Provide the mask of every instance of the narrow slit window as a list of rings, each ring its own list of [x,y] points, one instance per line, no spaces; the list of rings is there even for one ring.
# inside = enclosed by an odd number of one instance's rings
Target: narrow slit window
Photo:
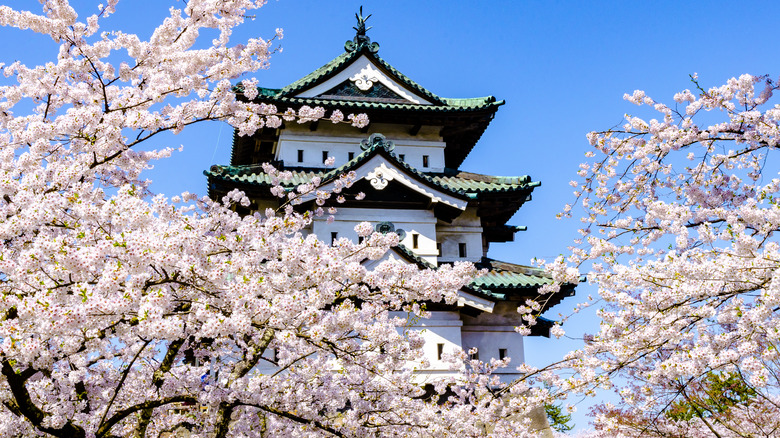
[[[437,243],[437,254],[440,258],[442,255],[442,245],[441,243]]]
[[[412,243],[413,249],[418,249],[419,247],[419,234],[415,233],[413,233],[412,236]]]
[[[302,150],[297,150],[297,161],[300,163],[304,162],[303,161],[303,157],[304,151]]]
[[[425,168],[429,167],[429,156],[427,155],[423,155],[422,159],[423,163],[423,167]]]
[[[471,360],[479,360],[479,354],[478,350],[477,350],[472,353],[469,354],[469,356]]]
[[[361,244],[364,242],[365,238],[365,236],[359,236],[358,239],[358,243]]]
[[[442,343],[438,343],[437,346],[437,360],[442,360],[442,357],[444,349],[444,344]]]
[[[398,157],[400,161],[405,161],[405,154],[399,154]]]
[[[458,247],[459,251],[459,257],[463,258],[466,257],[467,257],[467,250],[466,243],[459,243]]]
[[[333,245],[337,239],[338,237],[338,232],[331,232],[331,245]]]
[[[354,159],[355,153],[353,152],[348,152],[348,160],[350,160]]]
[[[507,356],[507,349],[505,348],[500,348],[499,351],[499,360],[502,360],[506,358]]]
[[[329,151],[322,151],[322,163],[324,164],[327,160],[329,155]]]

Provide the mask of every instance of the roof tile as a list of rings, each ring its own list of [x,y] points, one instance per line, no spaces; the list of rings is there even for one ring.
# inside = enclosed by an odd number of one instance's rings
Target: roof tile
[[[398,159],[392,152],[387,152],[397,166],[403,168],[435,186],[460,196],[472,197],[479,194],[488,193],[498,193],[531,190],[541,184],[538,182],[532,182],[528,176],[514,177],[493,176],[449,170],[444,173],[429,173],[421,172],[407,163]],[[377,148],[372,147],[336,169],[288,169],[292,174],[292,179],[282,184],[289,187],[297,186],[310,181],[315,177],[319,177],[324,184],[329,180],[358,167],[364,161],[371,157]],[[265,173],[260,165],[243,165],[241,166],[214,166],[208,171],[204,172],[208,177],[256,185],[271,185],[272,179]]]

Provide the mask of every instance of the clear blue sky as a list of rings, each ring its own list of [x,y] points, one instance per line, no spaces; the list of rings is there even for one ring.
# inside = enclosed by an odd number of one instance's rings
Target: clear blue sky
[[[272,0],[234,34],[236,43],[251,36],[272,36],[276,27],[284,28],[283,51],[272,58],[270,70],[258,73],[261,86],[283,87],[341,54],[344,42],[353,37],[354,14],[362,3],[365,13],[371,13],[369,36],[381,45],[378,55],[423,86],[443,97],[471,97],[491,95],[507,101],[462,167],[468,171],[507,176],[528,174],[543,184],[510,223],[528,226],[528,231],[517,234],[516,243],[495,244],[490,256],[527,265],[532,257],[551,258],[565,251],[579,223],[575,220],[557,221],[553,217],[572,196],[569,185],[588,146],[584,135],[589,131],[611,128],[636,107],[622,100],[623,93],[642,88],[658,100],[669,102],[675,92],[691,86],[687,75],[697,71],[703,85],[714,86],[742,73],[780,75],[776,27],[780,14],[780,3],[768,1],[749,2],[717,1],[700,2],[662,1],[649,2],[602,1],[375,1]],[[161,164],[151,174],[155,190],[172,195],[186,190],[204,194],[207,186],[201,172],[212,164],[229,161],[232,130],[212,123],[162,139],[160,145],[185,146],[185,152]],[[153,25],[161,20],[169,3],[162,0],[122,0],[108,26],[148,36]],[[0,28],[0,61],[45,62],[57,53],[51,40]],[[533,365],[542,365],[561,358],[578,341],[531,339],[526,345],[526,357]],[[574,335],[597,330],[597,321],[590,312],[566,325],[567,331]],[[99,1],[73,1],[82,16],[92,12]],[[38,1],[12,1],[11,6],[39,12]],[[579,300],[574,297],[547,314],[566,313]],[[577,290],[580,297],[594,291],[585,284]],[[576,417],[579,428],[585,425],[582,408]]]

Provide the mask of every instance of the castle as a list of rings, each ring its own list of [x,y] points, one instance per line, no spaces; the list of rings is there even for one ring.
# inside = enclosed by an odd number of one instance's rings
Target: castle
[[[279,198],[270,194],[271,179],[260,166],[266,162],[293,173],[290,188],[318,177],[327,190],[346,172],[354,172],[355,181],[348,192],[367,194],[361,201],[349,196],[338,208],[334,223],[316,217],[310,231],[326,242],[341,238],[358,239],[353,226],[366,220],[372,223],[379,232],[398,232],[402,242],[384,257],[429,268],[458,261],[469,261],[488,271],[460,291],[457,304],[430,303],[431,318],[418,323],[426,338],[425,353],[431,365],[419,373],[433,377],[450,372],[441,355],[456,348],[478,348],[478,359],[511,357],[514,365],[524,361],[523,338],[514,328],[524,324],[516,308],[538,296],[538,288],[550,281],[539,269],[487,258],[490,243],[509,242],[522,227],[506,224],[539,185],[527,176],[503,177],[471,173],[459,169],[503,103],[492,96],[462,99],[440,97],[410,79],[378,56],[379,46],[366,35],[365,19],[359,17],[356,37],[346,43],[344,52],[322,67],[281,89],[258,88],[254,101],[298,110],[304,106],[367,114],[370,122],[364,129],[325,120],[303,123],[285,123],[278,129],[265,128],[250,137],[234,136],[230,166],[214,165],[206,173],[210,196],[217,200],[236,187],[246,193],[253,203],[245,212],[279,206]],[[566,285],[558,293],[544,296],[542,312],[573,293],[574,285]],[[552,322],[540,317],[530,335],[548,336]],[[503,381],[518,377],[512,366],[501,371]],[[329,157],[335,158],[335,164],[325,163]]]

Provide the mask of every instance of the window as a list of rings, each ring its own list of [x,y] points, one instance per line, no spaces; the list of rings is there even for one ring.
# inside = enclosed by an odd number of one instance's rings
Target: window
[[[333,245],[338,237],[338,233],[336,232],[331,232],[331,245]]]
[[[405,154],[399,154],[398,157],[400,161],[405,161]]]
[[[442,357],[444,348],[444,344],[442,343],[438,343],[437,346],[437,358],[438,360],[442,360]]]
[[[365,236],[359,236],[358,239],[358,243],[361,244],[364,242],[365,238]]]
[[[412,243],[413,249],[418,249],[419,247],[419,234],[415,233],[413,233],[412,236]]]
[[[353,152],[348,152],[348,160],[350,160],[354,159],[355,153]]]
[[[322,151],[322,163],[324,164],[328,158],[329,154],[329,152],[327,151]]]
[[[442,255],[442,245],[441,243],[437,243],[437,254],[440,258]]]
[[[499,360],[502,360],[506,358],[507,356],[507,349],[505,348],[500,348],[499,351]]]
[[[459,257],[463,258],[467,257],[467,250],[466,243],[459,243],[458,246],[459,253]]]
[[[429,156],[427,155],[423,155],[423,162],[422,166],[425,168],[429,167]]]
[[[304,151],[302,150],[297,150],[297,161],[300,163],[304,162],[303,161],[303,155]]]
[[[469,356],[471,360],[479,360],[479,354],[478,350],[477,350],[472,353],[469,354]]]

